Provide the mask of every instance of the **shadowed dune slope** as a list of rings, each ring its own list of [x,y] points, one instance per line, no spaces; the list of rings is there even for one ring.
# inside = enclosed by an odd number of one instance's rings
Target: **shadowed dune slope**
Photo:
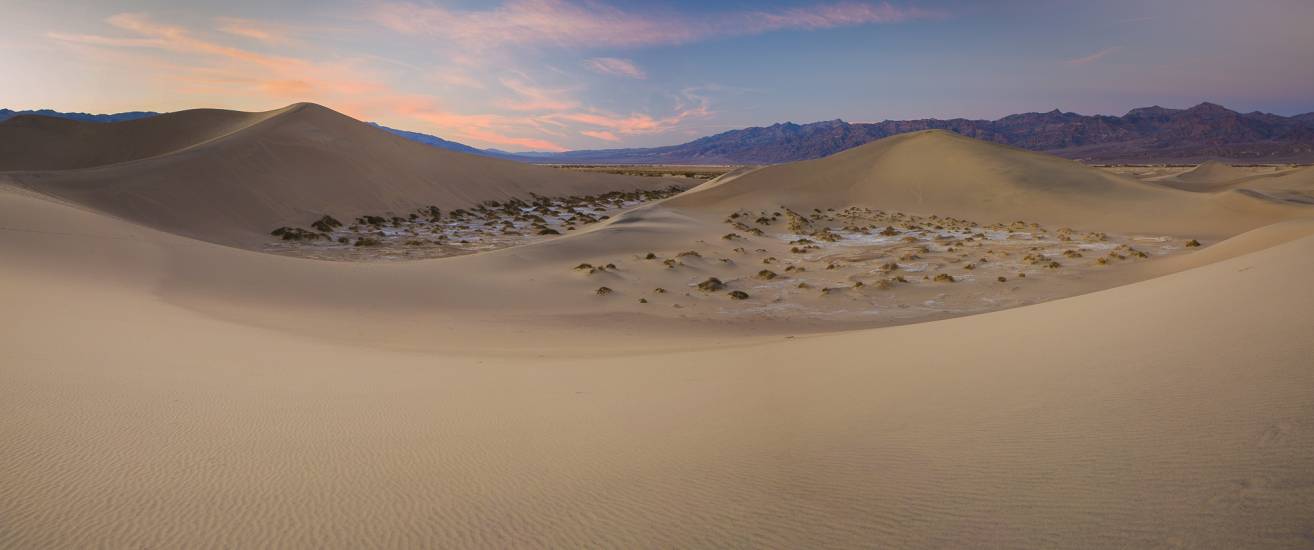
[[[44,141],[41,150],[69,147],[72,153],[38,158],[34,166],[76,168],[107,160],[118,163],[56,171],[11,171],[0,175],[20,186],[162,230],[221,244],[254,246],[267,240],[269,231],[283,225],[303,226],[326,213],[345,220],[360,214],[403,214],[431,204],[447,210],[515,197],[587,194],[670,186],[672,180],[566,171],[458,153],[413,142],[314,104],[298,104],[281,110],[255,114],[202,110],[104,126],[111,128],[91,132],[86,125],[40,120],[40,132],[65,131]],[[104,139],[126,143],[113,158],[95,156]]]
[[[459,547],[704,547],[1119,547],[1292,548],[1307,544],[1314,525],[1314,377],[1308,275],[1314,268],[1314,226],[1298,221],[1218,245],[1231,258],[1129,286],[1007,311],[893,328],[794,338],[746,338],[715,346],[689,346],[691,335],[642,333],[646,353],[599,356],[613,342],[604,332],[561,332],[553,350],[522,354],[452,354],[445,346],[525,340],[544,327],[525,327],[496,290],[512,277],[479,280],[488,311],[447,325],[406,315],[405,293],[470,293],[483,255],[432,262],[378,265],[309,262],[200,243],[38,198],[0,191],[0,303],[5,304],[0,351],[0,547],[357,547],[375,545]],[[429,351],[397,351],[264,327],[253,310],[272,302],[265,288],[272,283],[329,288],[362,307],[333,321],[388,331],[415,331],[436,343]],[[220,283],[231,314],[220,317],[190,306]],[[315,325],[322,312],[283,303],[287,324]]]
[[[880,209],[963,217],[982,222],[1025,220],[1110,231],[1143,231],[1229,235],[1282,219],[1309,216],[1309,210],[1242,198],[1208,196],[1147,184],[1065,159],[978,140],[943,131],[933,130],[890,137],[822,159],[762,168],[716,186],[708,186],[668,201],[669,206],[731,211],[737,207],[768,208],[784,205],[800,211],[858,204]]]
[[[142,159],[186,149],[243,129],[289,109],[252,113],[214,109],[200,109],[164,114],[144,119],[112,123],[97,123],[34,115],[22,115],[0,123],[0,171],[78,169]]]

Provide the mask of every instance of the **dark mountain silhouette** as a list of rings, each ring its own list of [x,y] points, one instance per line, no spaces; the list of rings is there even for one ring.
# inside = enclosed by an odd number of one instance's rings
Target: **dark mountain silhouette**
[[[15,111],[8,109],[0,109],[0,122],[22,115],[34,115],[61,118],[86,122],[117,122],[140,119],[157,115],[160,113],[145,111],[137,111],[109,114],[68,113],[55,111],[48,109]]]
[[[642,163],[770,164],[818,158],[896,134],[931,129],[949,130],[970,137],[1092,162],[1196,162],[1213,158],[1246,162],[1314,162],[1314,113],[1289,117],[1257,112],[1242,114],[1208,102],[1187,109],[1170,109],[1157,106],[1134,109],[1122,116],[1089,116],[1059,111],[1011,115],[997,120],[939,119],[853,123],[837,120],[803,124],[786,123],[729,131],[679,145],[653,148],[576,151],[534,157],[541,162]]]

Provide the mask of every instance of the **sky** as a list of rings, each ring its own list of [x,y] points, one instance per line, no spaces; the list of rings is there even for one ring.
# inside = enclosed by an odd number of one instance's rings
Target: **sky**
[[[518,152],[669,145],[735,128],[840,118],[852,122],[923,118],[995,118],[1019,112],[1061,110],[1089,114],[1119,114],[1141,106],[1187,107],[1206,100],[1242,111],[1258,110],[1288,115],[1314,111],[1314,2],[1307,0],[1140,0],[1066,1],[1000,0],[799,0],[638,2],[622,0],[508,0],[483,2],[428,0],[228,0],[217,2],[178,0],[0,0],[0,107],[105,113],[135,110],[171,111],[205,107],[263,111],[302,101],[319,103],[357,118],[484,147]]]

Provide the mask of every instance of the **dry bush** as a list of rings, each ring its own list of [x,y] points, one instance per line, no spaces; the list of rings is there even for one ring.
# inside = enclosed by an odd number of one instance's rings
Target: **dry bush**
[[[719,291],[725,287],[724,283],[716,277],[711,277],[697,285],[697,289],[707,292]]]
[[[945,273],[942,273],[935,276],[933,280],[936,282],[945,282],[952,283],[956,281],[953,276]]]
[[[758,279],[767,280],[775,279],[778,275],[774,272],[769,270],[762,270],[758,272],[757,277]]]
[[[1186,247],[1200,247],[1201,243],[1197,240],[1196,239],[1192,239],[1186,243],[1185,244]]]
[[[608,287],[603,286],[598,288],[595,292],[597,296],[605,296],[613,293],[614,291]]]
[[[327,233],[338,227],[342,227],[343,223],[329,215],[325,215],[310,225],[321,232]]]
[[[736,300],[743,300],[749,298],[749,295],[745,292],[740,290],[736,290],[729,293],[729,298]]]

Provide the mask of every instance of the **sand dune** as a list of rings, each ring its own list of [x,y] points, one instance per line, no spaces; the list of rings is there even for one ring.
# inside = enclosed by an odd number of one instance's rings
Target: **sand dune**
[[[3,321],[0,482],[3,546],[442,546],[866,546],[1160,546],[1291,547],[1307,543],[1314,503],[1314,408],[1307,276],[1314,264],[1314,226],[1283,229],[1282,244],[1169,276],[1067,300],[941,322],[804,338],[697,336],[650,330],[634,320],[615,322],[608,330],[557,332],[552,346],[517,346],[541,332],[506,311],[416,324],[410,305],[377,288],[377,271],[413,270],[439,289],[455,275],[437,268],[479,258],[378,266],[305,262],[199,243],[9,191],[0,197],[8,229],[0,232],[0,289],[8,312]],[[264,329],[262,284],[284,278],[369,294],[351,324],[423,332],[462,351],[410,351],[335,342],[314,333]],[[313,328],[321,313],[293,298],[279,309]],[[195,309],[225,279],[226,316]],[[1259,233],[1248,247],[1275,242]],[[312,279],[304,266],[330,269]]]
[[[1230,235],[1280,219],[1306,216],[1306,210],[1285,208],[1257,201],[1234,201],[1153,186],[1061,158],[967,138],[950,132],[932,130],[890,137],[822,159],[762,168],[728,183],[687,194],[668,203],[672,206],[699,208],[772,207],[782,204],[803,210],[856,203],[889,210],[925,212],[989,221],[1025,220],[1113,230]]]
[[[284,225],[304,226],[327,213],[345,219],[364,214],[401,214],[434,204],[446,209],[467,207],[485,200],[528,198],[531,193],[553,196],[662,188],[671,185],[671,180],[564,171],[449,151],[412,142],[314,104],[299,104],[266,113],[240,113],[211,110],[186,111],[137,121],[109,124],[80,123],[22,116],[0,125],[3,143],[26,144],[0,157],[1,177],[21,186],[139,223],[210,242],[251,247],[267,241],[269,231]],[[29,167],[77,170],[21,170]]]
[[[632,182],[414,149],[322,108],[304,106],[274,113],[223,135],[122,152],[118,163],[86,169],[10,172],[0,188],[0,332],[0,547],[384,546],[831,547],[1299,547],[1314,533],[1314,348],[1308,275],[1314,268],[1314,209],[1231,191],[1195,194],[1123,178],[1063,160],[936,132],[898,136],[817,161],[740,171],[561,238],[476,255],[401,263],[316,262],[211,244],[254,246],[265,227],[319,212],[402,208],[417,201],[474,201],[542,189],[582,192]],[[630,288],[681,287],[709,275],[761,269],[760,257],[730,249],[786,246],[769,236],[724,240],[728,211],[782,207],[802,211],[859,206],[1006,223],[1018,219],[1139,235],[1200,236],[1209,246],[1055,284],[1056,295],[1018,286],[1023,302],[1066,298],[976,315],[872,329],[876,321],[837,323],[733,317],[729,300],[698,297],[641,305]],[[686,248],[704,252],[676,269],[642,258],[650,250],[668,258]],[[589,275],[572,268],[580,262],[617,262],[617,269]],[[91,161],[85,155],[50,160],[53,167]]]

